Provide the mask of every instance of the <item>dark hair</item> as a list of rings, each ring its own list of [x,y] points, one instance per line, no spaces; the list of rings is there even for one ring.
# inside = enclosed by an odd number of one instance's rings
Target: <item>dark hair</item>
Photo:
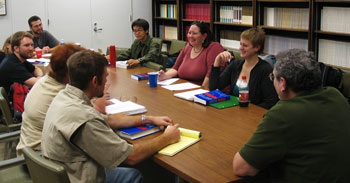
[[[23,31],[20,31],[16,32],[16,33],[12,35],[11,40],[11,48],[13,53],[14,51],[14,47],[16,46],[20,46],[21,40],[25,37],[29,37],[27,38],[33,39],[33,35],[27,32]]]
[[[42,19],[38,16],[35,15],[31,17],[28,19],[29,28],[30,27],[32,26],[31,23],[38,20],[40,20]]]
[[[205,34],[206,32],[207,36],[206,39],[203,41],[202,46],[205,48],[207,48],[210,44],[212,41],[212,34],[210,30],[208,25],[205,22],[201,21],[195,21],[191,23],[191,27],[193,25],[197,25],[195,26],[199,27],[201,34]]]
[[[294,92],[305,91],[311,91],[320,87],[322,82],[321,81],[321,74],[319,64],[314,58],[314,54],[312,52],[308,52],[304,50],[298,49],[290,49],[285,51],[281,52],[277,55],[277,61],[275,65],[276,79],[280,79],[281,77],[285,78],[288,88],[291,88]]]
[[[133,22],[131,26],[132,31],[133,29],[133,27],[136,26],[142,27],[144,30],[145,31],[149,30],[149,23],[144,19],[140,19],[140,18],[134,21]]]
[[[104,69],[107,65],[108,63],[105,57],[102,55],[96,52],[88,50],[84,50],[78,52],[74,54],[68,59],[67,63],[68,71],[70,78],[70,85],[74,86],[82,90],[88,89],[87,88],[89,84],[89,83],[95,75],[97,78],[97,82],[98,84],[102,84]]]
[[[85,50],[85,48],[79,46],[71,43],[66,43],[66,44],[58,46],[54,50],[51,57],[50,66],[49,76],[50,76],[56,80],[61,83],[64,83],[64,80],[68,72],[67,66],[67,62],[68,58],[76,52],[83,50]]]
[[[260,48],[257,53],[259,54],[263,53],[264,49],[265,41],[265,32],[260,28],[251,28],[247,30],[246,30],[241,33],[241,38],[247,39],[247,40],[251,41],[252,44],[255,49],[259,44],[260,46]]]

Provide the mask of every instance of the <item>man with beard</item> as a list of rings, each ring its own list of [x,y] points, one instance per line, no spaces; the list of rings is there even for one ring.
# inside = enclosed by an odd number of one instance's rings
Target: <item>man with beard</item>
[[[15,33],[12,37],[11,42],[11,48],[13,53],[4,58],[0,65],[0,86],[5,88],[6,92],[9,93],[10,87],[14,82],[20,83],[21,84],[25,84],[29,86],[33,86],[38,79],[43,75],[43,73],[40,68],[36,67],[29,63],[26,59],[33,57],[33,52],[34,50],[32,36],[29,32],[20,31]]]
[[[43,29],[42,23],[40,17],[39,17],[35,15],[28,19],[28,23],[30,28],[30,31],[27,32],[31,33],[34,37],[33,40],[35,49],[42,49],[43,54],[44,53],[48,53],[52,51],[52,48],[57,47],[55,46],[59,45],[59,41],[51,34],[48,31],[44,30]]]

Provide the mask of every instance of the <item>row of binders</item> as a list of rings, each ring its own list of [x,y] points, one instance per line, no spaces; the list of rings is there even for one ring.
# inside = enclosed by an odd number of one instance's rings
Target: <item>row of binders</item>
[[[253,14],[252,7],[244,6],[220,6],[220,22],[230,23],[245,24],[252,25],[253,19]]]
[[[176,19],[177,17],[177,6],[174,4],[160,4],[160,17],[165,18],[172,18]]]

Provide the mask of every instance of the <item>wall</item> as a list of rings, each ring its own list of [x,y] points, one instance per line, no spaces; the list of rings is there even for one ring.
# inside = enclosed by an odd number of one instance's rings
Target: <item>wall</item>
[[[47,24],[47,19],[50,12],[48,10],[48,0],[6,0],[7,16],[0,16],[0,28],[1,32],[0,37],[0,45],[2,46],[6,38],[10,35],[16,32],[21,30],[25,31],[29,29],[27,21],[30,16],[35,15],[40,16],[43,21],[43,25],[46,30],[50,31],[50,28]],[[149,21],[150,25],[150,32],[152,36],[152,20],[151,16],[152,12],[151,4],[151,0],[132,0],[127,2],[132,3],[132,15],[133,19],[141,17]],[[62,10],[62,14],[58,17],[54,17],[60,19],[63,21],[71,18]],[[115,32],[117,33],[121,31],[131,31],[130,27],[119,27]],[[118,23],[118,17],[103,17],[107,19],[111,19],[109,21],[116,24]],[[96,1],[104,4],[97,7],[108,7],[108,1]],[[66,3],[62,1],[58,1],[63,3],[62,7],[69,6],[71,9],[70,3]],[[70,37],[73,35],[59,35],[58,40],[61,37]],[[122,7],[115,7],[115,11],[118,11],[118,8],[124,8]],[[131,45],[133,37],[127,45]],[[93,38],[87,38],[91,40]],[[68,34],[67,32],[63,34]],[[114,40],[117,42],[119,40]]]

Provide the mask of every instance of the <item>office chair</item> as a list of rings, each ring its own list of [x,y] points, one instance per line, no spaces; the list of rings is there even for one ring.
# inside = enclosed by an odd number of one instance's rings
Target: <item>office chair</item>
[[[3,183],[14,183],[12,182],[21,183],[31,183],[32,181],[28,171],[24,164],[25,164],[25,161],[23,156],[19,156],[21,157],[11,158],[13,159],[7,159],[0,161],[0,182]],[[10,132],[2,134],[0,134],[0,143],[4,142],[7,143],[8,141],[12,141],[14,138],[18,138],[20,131],[13,131],[15,132]]]
[[[33,182],[38,183],[48,183],[46,182],[55,183],[66,183],[70,182],[66,171],[64,167],[60,164],[45,158],[41,156],[30,148],[28,147],[24,147],[23,150],[25,161],[29,170],[30,175],[32,178]]]

